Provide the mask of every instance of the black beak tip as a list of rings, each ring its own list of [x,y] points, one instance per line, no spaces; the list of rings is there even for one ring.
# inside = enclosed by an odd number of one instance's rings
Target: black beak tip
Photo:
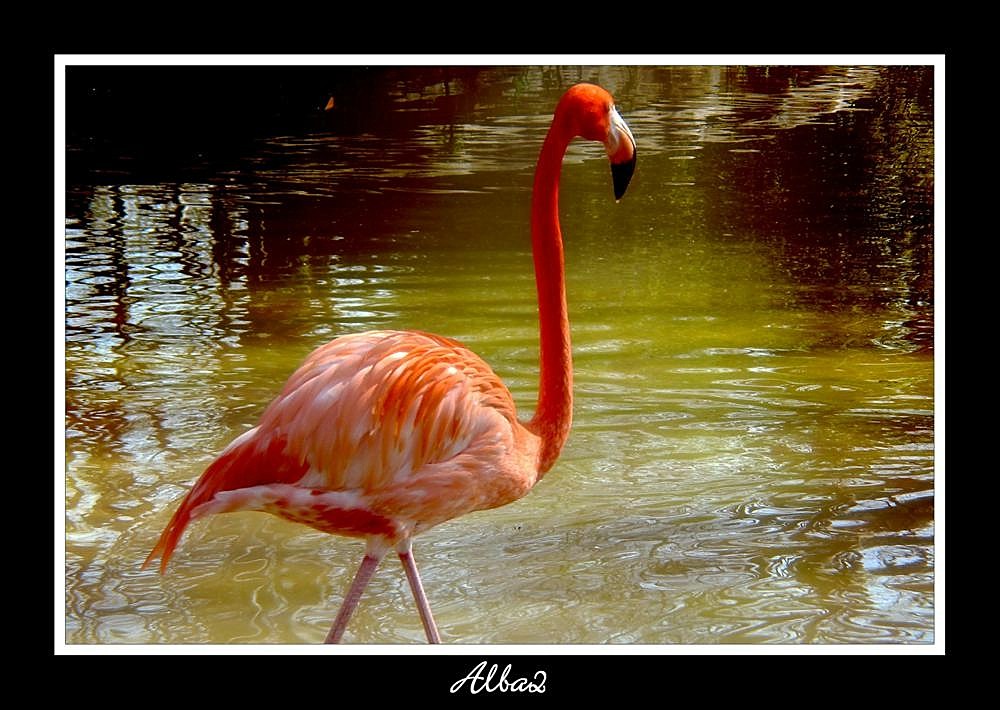
[[[635,169],[636,163],[636,157],[634,154],[631,160],[619,164],[612,163],[611,166],[615,199],[619,201],[625,193],[629,184]]]

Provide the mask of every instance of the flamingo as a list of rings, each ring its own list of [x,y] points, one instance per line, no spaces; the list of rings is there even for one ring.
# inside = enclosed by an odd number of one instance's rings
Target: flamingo
[[[616,201],[624,195],[636,164],[636,144],[608,91],[591,83],[569,87],[558,103],[538,159],[532,192],[531,231],[540,324],[540,378],[538,404],[531,421],[519,422],[510,390],[481,358],[455,340],[418,331],[375,331],[344,335],[314,350],[293,374],[253,428],[234,439],[208,467],[180,504],[142,567],[159,557],[162,574],[187,526],[199,517],[233,511],[262,511],[333,534],[365,539],[364,555],[325,642],[339,643],[366,587],[383,557],[394,547],[402,563],[429,644],[441,642],[412,552],[415,535],[465,513],[497,507],[520,499],[552,468],[569,434],[572,417],[572,357],[565,288],[563,247],[558,212],[558,187],[564,153],[575,136],[602,143],[610,160]]]

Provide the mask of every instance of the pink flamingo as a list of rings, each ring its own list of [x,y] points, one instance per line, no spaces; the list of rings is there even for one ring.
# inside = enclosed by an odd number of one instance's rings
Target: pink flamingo
[[[616,200],[622,198],[635,168],[635,140],[606,90],[590,83],[572,86],[559,101],[537,163],[532,196],[531,229],[540,318],[540,380],[538,405],[530,422],[519,422],[510,391],[483,360],[454,340],[416,331],[376,331],[343,336],[316,349],[292,375],[255,427],[235,439],[205,471],[174,514],[143,566],[160,556],[162,573],[189,522],[211,514],[243,510],[263,511],[334,534],[364,538],[367,549],[325,642],[338,643],[364,590],[384,555],[394,547],[403,565],[429,643],[441,642],[411,550],[413,536],[462,514],[505,505],[524,496],[554,464],[570,431],[572,415],[572,360],[565,290],[563,246],[558,215],[558,188],[562,161],[569,142],[576,136],[603,143],[610,159]]]

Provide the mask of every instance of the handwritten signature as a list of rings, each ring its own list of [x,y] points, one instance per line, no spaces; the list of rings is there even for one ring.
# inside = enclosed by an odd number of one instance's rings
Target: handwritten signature
[[[460,692],[468,681],[468,689],[471,694],[499,692],[517,692],[544,693],[547,675],[544,670],[537,670],[531,679],[524,677],[510,679],[511,664],[507,664],[500,674],[499,679],[494,683],[494,679],[499,669],[498,664],[494,663],[486,672],[487,661],[484,660],[477,665],[464,677],[452,684],[450,690],[452,694]]]

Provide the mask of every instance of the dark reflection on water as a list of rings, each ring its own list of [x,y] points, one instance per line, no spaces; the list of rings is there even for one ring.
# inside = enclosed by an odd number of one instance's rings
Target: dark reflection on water
[[[567,155],[561,199],[577,372],[574,433],[557,469],[525,501],[432,530],[417,543],[429,592],[446,640],[476,643],[809,643],[934,641],[933,336],[933,73],[926,67],[605,67],[212,69],[197,79],[185,70],[72,68],[68,75],[66,262],[67,638],[69,642],[314,642],[321,639],[359,552],[355,544],[253,514],[222,516],[192,530],[167,578],[136,569],[181,494],[222,445],[249,426],[309,349],[339,334],[373,328],[414,327],[464,339],[494,364],[526,414],[534,404],[537,333],[527,228],[532,167],[554,103],[569,83],[595,80],[612,90],[639,143],[640,164],[627,197],[614,206],[601,149],[574,144]],[[383,571],[350,633],[354,642],[421,641],[402,578]],[[141,90],[182,77],[191,89],[186,101],[142,114]]]

